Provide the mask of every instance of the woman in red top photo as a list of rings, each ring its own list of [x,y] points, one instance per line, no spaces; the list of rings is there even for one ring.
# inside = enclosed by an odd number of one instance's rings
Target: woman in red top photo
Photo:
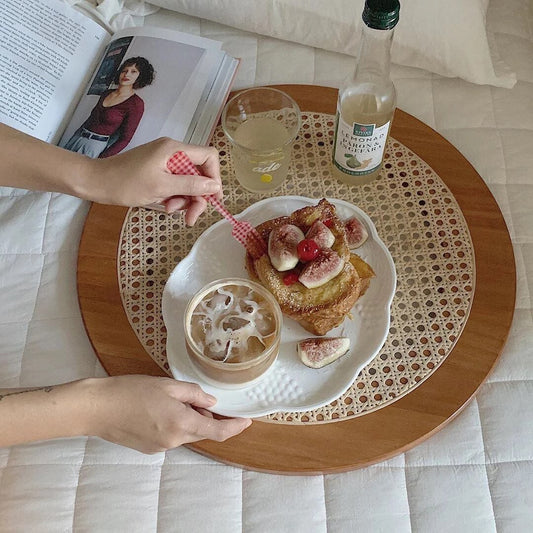
[[[104,92],[91,112],[89,117],[73,135],[65,145],[66,149],[86,155],[93,158],[104,158],[121,152],[131,140],[144,113],[144,101],[136,94],[136,90],[151,84],[154,79],[154,69],[148,60],[142,57],[133,57],[124,61],[117,72],[114,82],[119,86],[115,89],[110,89]]]

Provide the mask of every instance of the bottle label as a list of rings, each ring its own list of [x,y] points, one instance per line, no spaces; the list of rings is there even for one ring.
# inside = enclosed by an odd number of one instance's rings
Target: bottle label
[[[333,163],[341,172],[354,176],[362,176],[374,172],[381,164],[383,157],[388,133],[390,125],[390,121],[378,127],[374,124],[346,123],[337,112],[337,122],[335,132]]]

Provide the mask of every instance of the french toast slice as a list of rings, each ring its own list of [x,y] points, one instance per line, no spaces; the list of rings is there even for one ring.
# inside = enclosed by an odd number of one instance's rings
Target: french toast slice
[[[361,288],[359,296],[363,296],[366,291],[370,285],[370,280],[375,277],[375,273],[370,265],[364,261],[361,257],[356,254],[352,252],[350,256],[350,261],[357,271],[361,280]]]
[[[290,215],[269,220],[256,227],[266,243],[274,229],[289,223],[300,228],[305,234],[316,220],[327,222],[327,226],[336,238],[331,248],[344,262],[341,272],[329,281],[317,287],[308,288],[298,281],[287,285],[284,280],[288,272],[281,272],[275,269],[267,253],[257,260],[246,254],[246,268],[251,278],[265,286],[276,298],[284,314],[298,322],[308,331],[316,335],[324,335],[329,331],[342,323],[361,294],[368,286],[369,280],[373,275],[372,269],[360,258],[351,253],[347,241],[343,222],[339,219],[334,205],[322,198],[317,205],[301,208]]]

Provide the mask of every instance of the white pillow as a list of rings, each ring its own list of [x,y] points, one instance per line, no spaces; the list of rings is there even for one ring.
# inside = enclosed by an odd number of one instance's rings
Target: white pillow
[[[494,69],[485,22],[489,0],[401,0],[400,22],[396,27],[391,60],[398,64],[419,68],[448,77],[459,77],[476,84],[488,84],[501,87],[513,87],[517,77],[495,56],[498,72]],[[154,5],[189,15],[213,21],[247,31],[304,44],[323,49],[353,55],[357,55],[362,24],[361,15],[365,0],[149,0]]]

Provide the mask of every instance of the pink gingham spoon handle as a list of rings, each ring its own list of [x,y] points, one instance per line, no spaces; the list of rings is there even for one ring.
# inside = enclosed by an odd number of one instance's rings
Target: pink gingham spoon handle
[[[262,256],[266,251],[266,244],[255,228],[247,221],[240,221],[235,218],[215,195],[209,195],[204,197],[220,214],[233,225],[232,236],[247,248],[249,253],[255,258]],[[200,175],[198,169],[184,152],[177,152],[167,161],[167,166],[173,174],[190,175]]]

